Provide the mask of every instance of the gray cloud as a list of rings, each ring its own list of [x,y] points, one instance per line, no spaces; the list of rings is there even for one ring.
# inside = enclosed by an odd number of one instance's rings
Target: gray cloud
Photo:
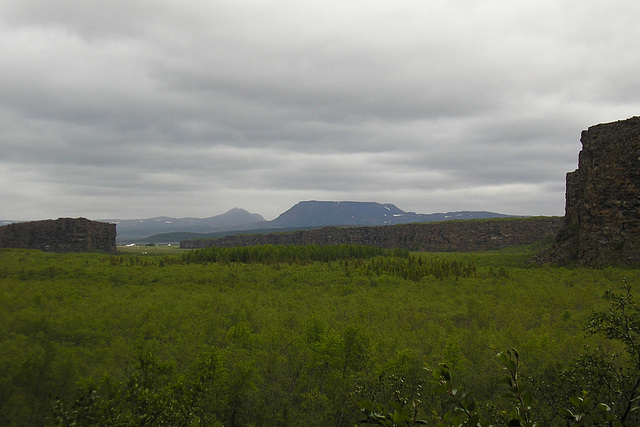
[[[563,214],[565,173],[576,168],[580,130],[594,124],[638,115],[640,79],[637,75],[640,4],[630,0],[593,4],[575,1],[506,2],[423,1],[411,0],[399,2],[195,1],[183,4],[167,1],[113,1],[96,4],[73,1],[7,0],[0,7],[0,176],[2,180],[0,219],[34,219],[62,216],[85,216],[93,218],[215,215],[237,206],[272,218],[301,199],[384,201],[421,213],[478,208],[516,214]]]

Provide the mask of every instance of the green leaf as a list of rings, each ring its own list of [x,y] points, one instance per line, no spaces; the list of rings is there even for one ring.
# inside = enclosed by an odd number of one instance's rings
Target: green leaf
[[[364,411],[371,412],[373,411],[374,406],[373,402],[366,400],[361,400],[359,403],[360,408]]]
[[[578,408],[582,407],[583,401],[583,399],[579,397],[575,396],[573,396],[569,398],[570,403],[574,405],[574,406]]]
[[[474,411],[476,407],[476,403],[475,399],[471,398],[467,398],[463,403],[464,408],[469,412],[473,412]]]
[[[604,403],[599,403],[597,407],[601,410],[606,412],[610,412],[611,411],[611,407],[608,405]]]
[[[436,382],[432,389],[433,392],[437,394],[443,394],[447,393],[447,389],[444,385],[437,383]]]
[[[410,417],[405,413],[404,412],[400,413],[397,412],[392,415],[392,420],[396,425],[399,424],[404,421],[409,421],[410,419]]]
[[[505,365],[508,363],[509,359],[508,355],[502,352],[499,352],[497,356],[500,362],[504,365]]]
[[[450,370],[448,366],[449,365],[443,364],[442,363],[440,371],[440,375],[447,381],[451,381],[452,378]]]

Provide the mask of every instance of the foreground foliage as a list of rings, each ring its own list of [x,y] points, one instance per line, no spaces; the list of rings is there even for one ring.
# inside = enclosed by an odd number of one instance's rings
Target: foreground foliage
[[[526,249],[474,254],[413,254],[347,246],[327,249],[309,248],[309,255],[290,247],[256,247],[224,255],[195,251],[173,256],[57,254],[18,250],[0,250],[0,421],[6,425],[320,425],[350,426],[364,420],[409,425],[423,421],[430,425],[478,422],[499,425],[520,417],[523,424],[555,425],[602,422],[632,424],[638,387],[632,380],[639,369],[640,357],[635,349],[638,317],[631,288],[621,293],[606,293],[623,281],[636,286],[640,277],[638,270],[537,268],[525,264],[534,251]],[[424,361],[435,367],[424,370]]]
[[[511,426],[563,425],[572,426],[640,426],[640,315],[640,309],[635,302],[629,285],[625,284],[622,295],[609,290],[605,293],[611,302],[608,310],[592,314],[587,321],[586,332],[591,335],[602,333],[609,339],[624,344],[626,361],[620,363],[618,354],[606,354],[601,348],[587,351],[554,378],[550,378],[551,384],[536,383],[533,377],[522,376],[520,354],[515,348],[495,354],[505,374],[500,381],[505,384],[502,391],[498,390],[499,399],[490,399],[480,403],[469,393],[454,386],[452,371],[447,364],[441,364],[434,368],[424,368],[433,378],[418,378],[418,387],[403,390],[404,378],[393,378],[394,397],[390,400],[380,399],[374,394],[372,400],[360,400],[360,408],[365,418],[357,424],[374,424],[384,426],[399,426],[436,425],[445,427],[506,425]],[[430,395],[429,403],[425,405],[422,399],[425,387]],[[361,388],[356,391],[363,396],[368,393]],[[496,405],[505,409],[497,410]]]

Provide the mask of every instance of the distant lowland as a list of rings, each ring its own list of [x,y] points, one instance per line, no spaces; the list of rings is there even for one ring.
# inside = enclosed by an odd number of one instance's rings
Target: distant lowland
[[[329,201],[301,201],[273,220],[267,221],[260,214],[252,213],[240,208],[234,208],[220,215],[204,218],[181,218],[161,217],[125,220],[117,219],[106,219],[100,220],[117,224],[117,243],[172,243],[187,239],[212,238],[241,233],[271,233],[279,231],[308,230],[328,226],[373,226],[454,220],[501,218],[509,215],[484,211],[465,211],[425,214],[404,211],[392,204],[383,204],[375,202]]]

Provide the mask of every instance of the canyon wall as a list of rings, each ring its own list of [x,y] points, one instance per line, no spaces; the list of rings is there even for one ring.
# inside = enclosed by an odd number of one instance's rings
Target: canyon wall
[[[50,220],[16,223],[0,227],[0,247],[9,248],[34,249],[57,252],[76,252],[99,251],[116,253],[116,225],[114,224],[93,221],[83,218],[61,218],[56,220]]]
[[[355,227],[326,227],[319,229],[280,233],[235,235],[214,239],[183,240],[180,244],[181,248],[193,249],[213,246],[222,247],[247,246],[265,244],[314,244],[321,245],[352,244],[369,245],[387,248],[403,248],[415,251],[474,251],[498,249],[515,245],[529,244],[547,238],[554,238],[563,221],[560,217],[545,217],[543,218],[521,218],[435,222],[427,223],[416,223],[387,226]]]
[[[626,120],[592,126],[581,133],[582,149],[579,154],[579,164],[577,170],[567,174],[566,183],[565,221],[557,236],[556,241],[551,251],[541,256],[542,262],[552,262],[560,264],[575,263],[582,265],[594,266],[616,264],[640,264],[640,117],[634,117]]]

